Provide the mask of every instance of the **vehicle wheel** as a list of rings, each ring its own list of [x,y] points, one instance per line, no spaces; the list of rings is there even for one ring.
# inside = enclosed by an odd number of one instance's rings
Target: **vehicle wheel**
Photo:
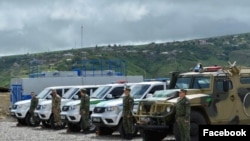
[[[27,125],[25,119],[17,119],[18,124],[23,125]]]
[[[199,125],[202,125],[207,124],[205,119],[199,112],[195,111],[191,111],[190,120],[190,140],[193,141],[198,141],[199,133]],[[180,141],[180,135],[177,124],[175,122],[174,127],[174,133],[176,140],[176,141]]]
[[[34,122],[33,118],[32,120],[31,114],[28,113],[28,114],[25,119],[27,124],[27,125],[35,127],[40,125],[40,120],[37,116]]]
[[[97,134],[102,135],[112,135],[113,131],[114,133],[113,129],[106,127],[101,127],[97,126],[97,130],[99,133]]]
[[[69,123],[68,121],[67,128],[72,132],[80,132],[81,129],[80,124],[80,123],[75,124],[73,123]]]
[[[198,141],[199,133],[199,125],[203,125],[207,124],[207,123],[203,115],[196,111],[191,111],[190,122],[190,137],[191,141]]]
[[[47,128],[50,128],[51,127],[50,122],[51,121],[45,120],[47,121],[42,120],[42,125]]]
[[[145,131],[140,131],[141,135],[143,139],[143,141],[161,141],[166,137],[166,133],[162,132],[159,132],[151,130],[143,130]]]
[[[89,119],[89,126],[90,124],[89,130],[91,133],[95,133],[97,128],[96,129],[96,125],[92,123],[91,119]]]

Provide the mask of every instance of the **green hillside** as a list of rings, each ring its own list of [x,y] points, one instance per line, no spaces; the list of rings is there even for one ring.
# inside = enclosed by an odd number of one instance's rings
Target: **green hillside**
[[[246,33],[242,34],[222,36],[209,38],[184,41],[178,41],[163,43],[153,43],[142,45],[118,45],[100,46],[85,48],[66,50],[51,52],[47,52],[32,54],[17,55],[1,57],[0,60],[0,87],[9,87],[11,78],[17,78],[28,77],[31,72],[61,71],[67,71],[72,70],[73,67],[77,67],[81,68],[82,61],[87,60],[123,60],[127,66],[127,75],[142,75],[146,78],[167,77],[170,71],[187,71],[198,63],[202,63],[203,66],[216,65],[228,65],[227,62],[230,61],[232,62],[237,61],[237,65],[246,66],[250,66],[248,59],[250,55],[250,33]]]

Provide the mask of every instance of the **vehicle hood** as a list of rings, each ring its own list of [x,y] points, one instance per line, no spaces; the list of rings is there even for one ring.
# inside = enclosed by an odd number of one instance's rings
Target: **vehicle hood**
[[[70,101],[65,104],[66,105],[68,106],[73,105],[79,105],[81,102],[81,100],[72,100],[74,101]],[[101,99],[91,98],[90,101],[90,105],[94,105],[104,100]]]
[[[39,105],[47,105],[52,103],[52,100],[47,100],[40,102]]]
[[[119,106],[123,104],[123,99],[113,99],[115,100],[111,100],[103,101],[101,102],[96,105],[98,107],[106,107],[115,106]]]
[[[19,101],[14,104],[17,105],[18,105],[30,103],[30,100],[21,100],[23,101]]]

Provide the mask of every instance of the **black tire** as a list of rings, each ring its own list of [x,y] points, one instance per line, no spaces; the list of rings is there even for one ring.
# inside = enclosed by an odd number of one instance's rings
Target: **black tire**
[[[143,141],[161,141],[165,138],[167,134],[163,132],[159,132],[151,130],[142,130],[144,131],[140,131],[141,135],[143,139]]]
[[[67,124],[67,128],[72,132],[80,132],[81,129],[80,124],[81,123],[72,123],[68,122]]]
[[[203,115],[196,111],[191,111],[190,120],[190,140],[193,141],[198,141],[199,139],[198,140],[199,136],[199,125],[202,125],[207,124],[205,119]],[[177,124],[175,122],[174,127],[174,133],[176,141],[180,141],[180,135]]]
[[[191,113],[190,122],[190,137],[191,141],[198,141],[199,135],[199,125],[203,125],[207,124],[207,123],[203,115],[200,113],[196,111],[192,111]]]
[[[51,127],[50,122],[49,120],[44,121],[43,119],[42,122],[43,127],[50,128]]]
[[[27,125],[25,119],[17,119],[18,124],[23,125]]]
[[[114,131],[113,129],[107,127],[103,127],[97,126],[97,130],[99,135],[112,135]]]
[[[31,114],[28,113],[28,114],[25,119],[25,120],[27,124],[27,125],[35,127],[39,126],[41,121],[39,121],[41,120],[37,117],[35,121],[32,119]]]
[[[95,133],[97,129],[96,125],[94,124],[93,124],[91,119],[89,119],[89,130],[91,133]]]

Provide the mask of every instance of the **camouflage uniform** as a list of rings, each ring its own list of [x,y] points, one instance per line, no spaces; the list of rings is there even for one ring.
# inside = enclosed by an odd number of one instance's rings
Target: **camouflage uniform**
[[[178,100],[176,106],[176,120],[180,135],[180,137],[181,141],[190,141],[190,102],[188,98],[184,97],[182,98],[178,98]],[[187,121],[189,122],[184,122]]]
[[[35,96],[31,98],[31,104],[30,105],[29,112],[33,121],[37,120],[36,119],[36,117],[34,115],[34,111],[38,104],[38,100],[39,102],[38,98],[36,98]]]
[[[54,96],[52,96],[52,112],[54,117],[55,125],[62,125],[61,119],[60,116],[61,109],[60,111],[61,101],[61,97],[57,94]]]
[[[124,96],[123,101],[123,125],[125,133],[125,134],[130,135],[132,136],[133,130],[133,113],[132,115],[134,101],[133,96],[132,98],[129,94],[128,96]]]
[[[80,109],[81,121],[82,119],[81,125],[81,129],[83,130],[87,130],[89,126],[89,121],[88,123],[89,119],[89,111],[90,99],[88,95],[86,93],[85,95],[81,97]]]

